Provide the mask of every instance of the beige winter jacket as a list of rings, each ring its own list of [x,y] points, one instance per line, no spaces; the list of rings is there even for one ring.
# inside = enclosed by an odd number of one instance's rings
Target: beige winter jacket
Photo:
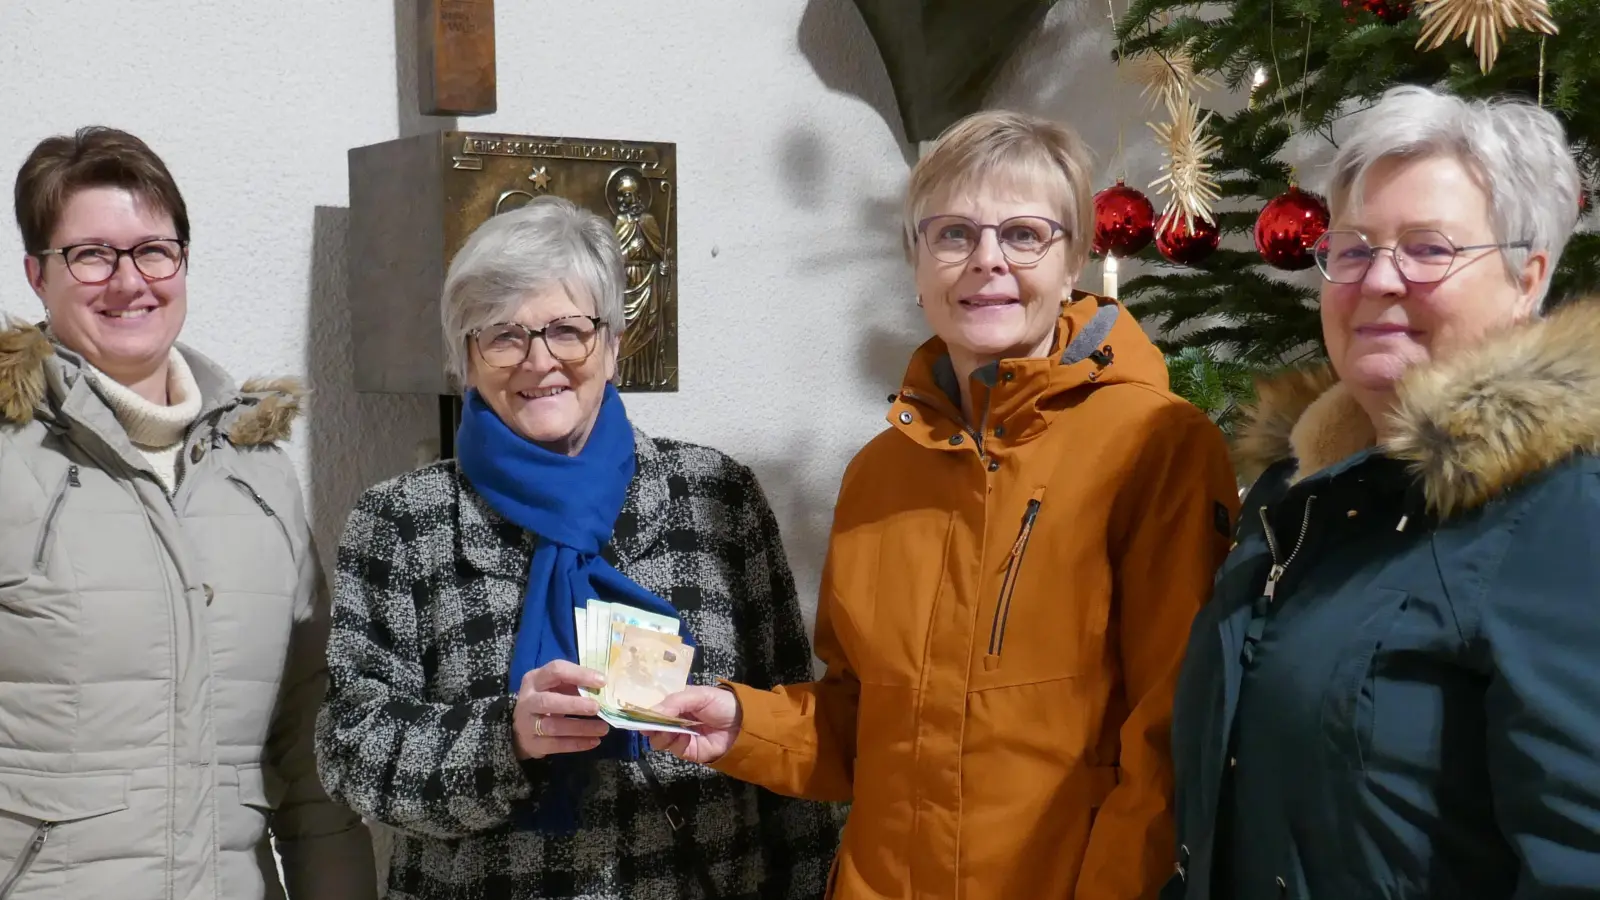
[[[318,780],[312,745],[314,718],[323,694],[327,604],[294,470],[279,448],[298,412],[298,393],[285,383],[247,384],[241,392],[216,365],[180,345],[204,398],[202,412],[183,444],[175,493],[169,497],[81,369],[81,360],[30,325],[0,328],[0,900],[253,900],[284,897],[267,835],[275,838],[292,900],[368,900],[376,895],[370,836],[358,817],[328,800]]]

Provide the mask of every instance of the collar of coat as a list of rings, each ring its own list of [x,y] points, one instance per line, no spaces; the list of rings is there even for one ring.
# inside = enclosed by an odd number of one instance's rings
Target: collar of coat
[[[40,326],[16,323],[0,328],[0,424],[24,424],[56,415],[55,408],[82,377],[81,358],[52,341]],[[236,446],[262,446],[287,440],[300,413],[305,391],[294,378],[251,379],[238,389],[222,369],[198,353],[180,344],[178,348],[189,364],[204,397],[201,420],[230,407],[238,409],[225,426],[228,440]]]
[[[1523,480],[1578,453],[1600,451],[1600,300],[1585,300],[1495,335],[1471,350],[1444,361],[1415,368],[1399,384],[1392,431],[1379,448],[1387,456],[1406,462],[1421,483],[1430,509],[1443,517],[1477,508]],[[1236,466],[1246,483],[1254,482],[1269,466],[1290,458],[1297,463],[1291,481],[1298,481],[1356,453],[1379,444],[1371,422],[1327,364],[1283,373],[1257,384],[1258,404],[1248,412],[1234,449]]]
[[[1087,386],[1134,383],[1165,391],[1169,385],[1163,357],[1130,312],[1117,301],[1074,290],[1058,315],[1052,352],[1044,357],[1007,359],[978,368],[971,377],[980,393],[981,422],[965,423],[960,408],[960,387],[945,342],[934,336],[914,352],[898,394],[892,395],[887,419],[891,425],[926,446],[944,450],[956,449],[949,439],[968,428],[1003,426],[1008,441],[1022,442],[1045,431],[1051,416],[1066,406],[1063,395]],[[938,416],[923,415],[932,409]]]

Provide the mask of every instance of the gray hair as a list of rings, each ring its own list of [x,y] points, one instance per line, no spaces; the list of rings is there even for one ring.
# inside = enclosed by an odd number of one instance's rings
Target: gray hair
[[[447,373],[458,387],[465,385],[468,371],[468,336],[477,329],[510,320],[530,294],[559,283],[577,302],[586,297],[593,301],[594,315],[606,325],[612,339],[620,338],[624,327],[622,255],[613,228],[606,220],[564,198],[545,194],[516,209],[495,215],[480,224],[453,258],[444,282],[441,299],[441,324],[445,343]]]
[[[1528,241],[1531,249],[1507,248],[1501,253],[1508,278],[1516,284],[1531,252],[1547,250],[1551,261],[1544,282],[1537,289],[1541,308],[1557,262],[1578,221],[1581,179],[1560,121],[1547,110],[1517,98],[1470,100],[1417,85],[1391,87],[1373,107],[1358,116],[1353,133],[1343,142],[1332,161],[1328,195],[1334,208],[1347,203],[1358,209],[1365,179],[1376,164],[1393,157],[1455,156],[1478,177],[1488,197],[1491,222],[1496,243]]]

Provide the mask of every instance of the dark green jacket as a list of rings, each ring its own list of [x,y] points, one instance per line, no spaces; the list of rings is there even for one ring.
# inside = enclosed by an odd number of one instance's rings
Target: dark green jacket
[[[1476,350],[1408,375],[1393,433],[1375,447],[1373,429],[1350,395],[1325,373],[1299,373],[1265,389],[1257,415],[1238,447],[1247,478],[1259,473],[1243,505],[1236,545],[1217,577],[1214,599],[1195,621],[1175,701],[1174,742],[1178,828],[1177,873],[1162,897],[1201,900],[1416,898],[1556,898],[1600,896],[1600,456],[1600,304],[1592,303],[1491,338]]]

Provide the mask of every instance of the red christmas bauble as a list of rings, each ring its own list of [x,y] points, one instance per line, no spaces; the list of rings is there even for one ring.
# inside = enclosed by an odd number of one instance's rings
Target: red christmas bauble
[[[1391,25],[1397,24],[1407,18],[1411,11],[1411,4],[1405,0],[1362,0],[1362,6],[1386,24]]]
[[[1348,11],[1345,18],[1348,24],[1356,24],[1358,17],[1353,10],[1358,6],[1374,15],[1385,24],[1394,25],[1406,19],[1410,15],[1412,3],[1407,0],[1342,0],[1342,6]]]
[[[1220,242],[1220,232],[1215,224],[1199,217],[1192,217],[1187,225],[1182,217],[1175,217],[1165,230],[1156,236],[1155,241],[1158,251],[1169,261],[1185,265],[1191,265],[1202,260],[1218,247]]]
[[[1094,215],[1093,252],[1101,257],[1110,254],[1120,258],[1131,257],[1147,247],[1154,237],[1155,212],[1151,201],[1137,189],[1126,187],[1120,178],[1115,185],[1096,194],[1093,199]]]
[[[1397,24],[1407,18],[1411,11],[1411,2],[1407,0],[1342,0],[1342,5],[1347,11],[1345,18],[1348,24],[1355,24],[1359,18],[1353,10],[1358,6],[1373,14],[1382,22],[1389,25]]]
[[[1320,196],[1292,187],[1287,192],[1271,200],[1262,210],[1254,226],[1255,247],[1268,264],[1276,268],[1293,271],[1309,268],[1314,262],[1310,249],[1327,229],[1331,217],[1326,204]]]

